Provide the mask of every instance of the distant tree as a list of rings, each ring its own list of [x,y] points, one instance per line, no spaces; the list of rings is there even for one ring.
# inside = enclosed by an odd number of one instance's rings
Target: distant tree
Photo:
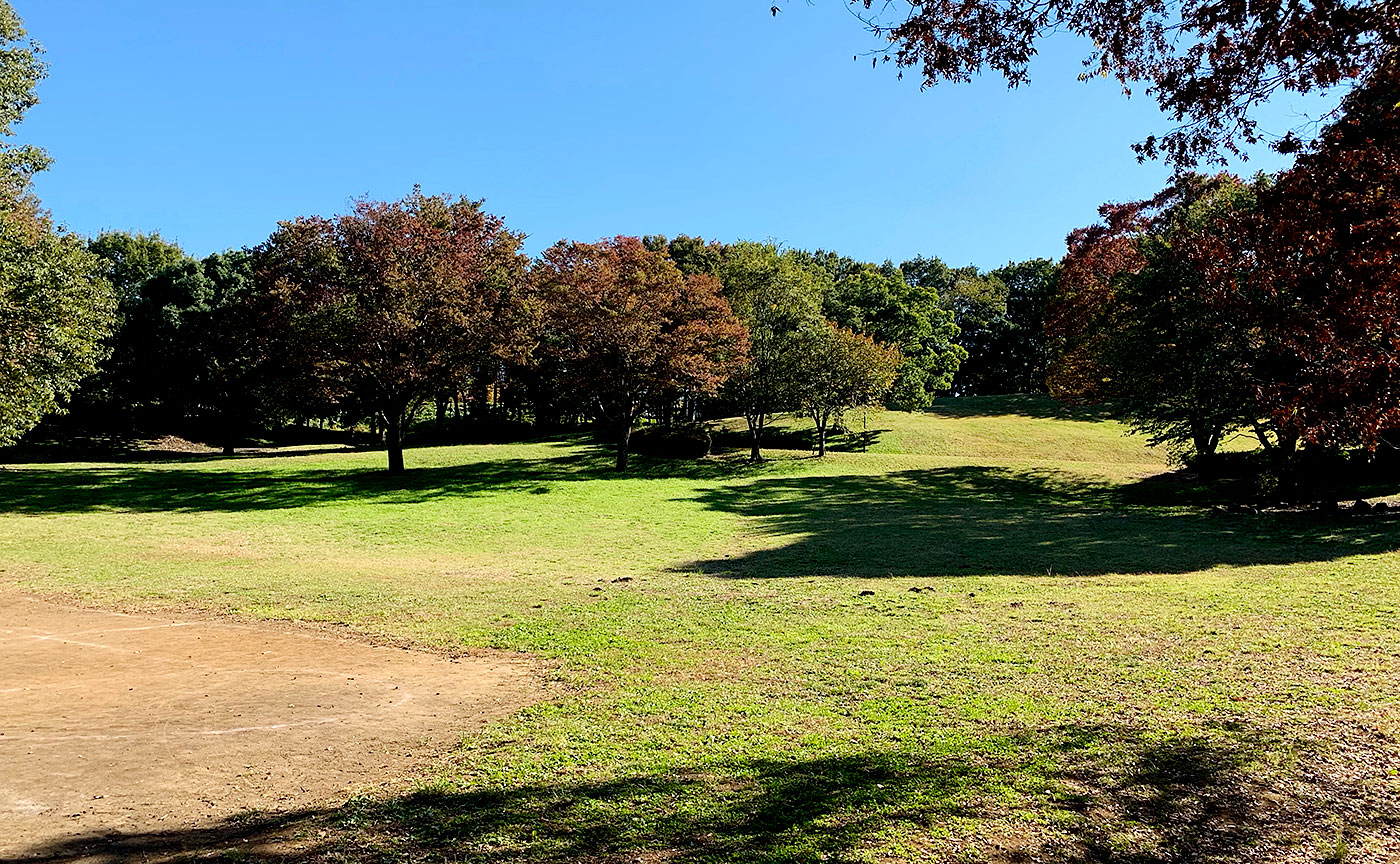
[[[663,235],[654,235],[643,238],[643,243],[648,249],[669,255],[683,275],[715,275],[722,258],[726,253],[727,246],[714,241],[706,241],[699,236],[677,235],[674,239],[669,239]]]
[[[168,268],[145,283],[123,329],[123,345],[131,361],[129,369],[139,377],[131,383],[158,406],[164,423],[195,428],[206,439],[217,440],[228,454],[248,429],[268,414],[272,379],[266,335],[260,327],[251,258],[245,251],[229,251]]]
[[[798,338],[795,350],[789,355],[796,368],[791,376],[797,387],[796,401],[802,412],[814,421],[818,457],[824,457],[830,425],[848,410],[882,405],[900,373],[902,358],[897,348],[881,344],[867,336],[832,324],[827,323],[805,328]]]
[[[546,251],[536,264],[533,281],[544,309],[546,335],[540,353],[559,359],[564,379],[591,399],[594,414],[612,431],[617,447],[617,469],[627,470],[631,430],[654,394],[681,388],[700,394],[715,394],[732,370],[744,362],[748,336],[723,297],[718,281],[706,275],[684,276],[667,254],[647,249],[639,238],[620,237],[596,243],[560,242]]]
[[[900,265],[901,272],[910,284],[936,293],[939,305],[950,317],[957,331],[952,341],[966,353],[948,387],[954,395],[980,395],[999,391],[993,382],[1007,360],[1001,356],[1011,324],[1007,314],[1008,290],[1003,282],[980,272],[974,267],[950,268],[939,259],[919,256]]]
[[[839,325],[897,348],[903,360],[889,397],[893,404],[910,409],[924,408],[931,404],[936,394],[951,387],[954,375],[968,352],[956,343],[958,331],[952,314],[940,306],[938,288],[931,284],[920,284],[908,281],[900,269],[888,263],[884,265],[860,264],[852,266],[843,263],[824,303],[824,315]]]
[[[111,329],[115,305],[111,288],[102,277],[103,262],[85,249],[79,237],[55,230],[46,217],[17,203],[0,214],[0,445],[12,444],[48,414],[57,411],[82,380],[93,373],[104,354],[103,338]]]
[[[1103,223],[1073,231],[1048,326],[1058,354],[1050,376],[1051,393],[1066,401],[1104,403],[1155,444],[1164,443],[1185,451],[1190,459],[1208,460],[1231,428],[1256,428],[1261,415],[1255,382],[1266,366],[1260,342],[1269,335],[1251,330],[1245,318],[1218,303],[1221,280],[1200,265],[1193,250],[1224,229],[1231,214],[1252,211],[1265,178],[1249,184],[1224,174],[1213,177],[1185,175],[1151,200],[1100,207]]]
[[[804,265],[800,256],[790,251],[784,252],[771,243],[740,242],[728,247],[716,270],[729,303],[748,331],[750,347],[747,361],[735,370],[724,391],[744,415],[750,438],[751,460],[761,460],[762,435],[773,413],[788,410],[794,400],[797,386],[791,375],[797,367],[788,357],[796,348],[796,339],[802,328],[821,322],[821,302],[830,289],[830,279],[824,269]]]
[[[158,233],[146,234],[121,231],[108,231],[100,234],[88,242],[88,250],[104,259],[107,265],[107,278],[116,293],[119,304],[124,308],[139,300],[141,285],[164,271],[193,261],[176,243],[164,240]]]
[[[1002,393],[1030,393],[1046,391],[1051,356],[1045,334],[1046,314],[1055,294],[1060,278],[1059,264],[1047,259],[1033,259],[1012,263],[991,272],[989,276],[1005,285],[1007,290],[1006,310],[1007,326],[996,354],[1003,359],[1000,374],[993,377],[995,387]]]
[[[271,295],[287,361],[308,371],[309,385],[347,396],[376,413],[384,433],[390,473],[403,472],[403,436],[406,423],[424,402],[462,379],[478,362],[518,340],[518,310],[528,262],[519,250],[524,236],[507,230],[500,219],[483,211],[481,202],[415,192],[397,202],[357,201],[351,213],[331,219],[310,217],[285,223],[255,253],[260,288]]]
[[[937,258],[917,257],[899,265],[907,281],[937,289],[940,305],[951,314],[958,331],[955,342],[968,353],[954,376],[951,389],[955,395],[986,395],[1045,391],[1049,360],[1044,335],[1045,311],[1058,283],[1058,265],[1043,258],[1009,265],[984,274],[973,267],[950,268]]]
[[[1393,3],[1371,0],[1350,3],[1229,0],[1190,0],[1177,4],[1140,0],[1109,4],[1088,4],[1071,0],[969,0],[955,4],[925,0],[848,0],[883,44],[876,54],[899,67],[917,69],[926,87],[941,81],[963,82],[988,69],[1003,76],[1012,88],[1029,82],[1029,65],[1041,41],[1061,32],[1075,34],[1091,45],[1080,79],[1111,78],[1127,93],[1142,84],[1163,111],[1180,125],[1160,137],[1150,136],[1134,147],[1142,158],[1164,157],[1179,168],[1192,165],[1202,158],[1218,158],[1262,139],[1256,120],[1258,106],[1280,90],[1302,93],[1358,82],[1377,69],[1400,47],[1400,22]],[[1286,150],[1296,141],[1291,133],[1280,142]]]
[[[88,245],[103,256],[120,287],[119,326],[109,341],[112,353],[100,372],[85,385],[79,401],[86,425],[130,424],[136,428],[216,436],[228,450],[241,432],[263,413],[261,400],[253,396],[266,372],[259,360],[263,348],[252,308],[252,270],[248,255],[240,251],[213,254],[201,261],[189,258],[176,247],[154,238],[106,233]]]

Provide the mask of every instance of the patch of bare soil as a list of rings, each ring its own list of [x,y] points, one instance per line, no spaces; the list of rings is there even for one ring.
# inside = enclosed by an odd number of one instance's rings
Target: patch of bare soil
[[[149,451],[157,453],[182,454],[213,454],[221,452],[219,448],[195,442],[173,435],[168,435],[158,438],[139,441],[136,448],[139,451]]]
[[[350,794],[388,789],[409,777],[467,732],[540,699],[543,690],[527,661],[507,654],[454,658],[307,633],[288,627],[250,625],[167,614],[132,614],[66,607],[0,591],[0,859],[24,858],[56,845],[101,850],[105,837],[135,832],[200,830],[246,811],[283,812],[343,801]]]

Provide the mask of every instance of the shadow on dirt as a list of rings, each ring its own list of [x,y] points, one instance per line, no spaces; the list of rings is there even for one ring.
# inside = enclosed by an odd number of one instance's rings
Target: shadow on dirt
[[[1400,828],[1394,778],[1354,776],[1333,780],[1309,745],[1257,728],[1232,724],[1172,735],[1117,726],[1066,725],[996,737],[941,755],[895,752],[705,764],[663,774],[640,774],[590,782],[507,786],[484,791],[434,790],[381,800],[357,800],[337,808],[270,815],[247,815],[200,828],[77,838],[29,848],[2,864],[195,860],[225,855],[234,860],[296,864],[338,861],[379,862],[457,860],[501,864],[590,861],[845,861],[892,838],[951,835],[980,860],[1061,864],[1173,864],[1267,859],[1290,850],[1311,850],[1326,842],[1332,815],[1344,812],[1352,835],[1381,835]]]

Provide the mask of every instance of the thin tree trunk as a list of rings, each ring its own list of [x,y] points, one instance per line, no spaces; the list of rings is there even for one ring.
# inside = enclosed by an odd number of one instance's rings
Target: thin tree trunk
[[[388,470],[390,474],[402,474],[405,470],[403,453],[402,432],[403,417],[401,411],[391,411],[391,416],[385,417],[385,442],[388,455]]]
[[[756,418],[746,417],[751,439],[751,450],[750,457],[751,461],[756,462],[762,461],[761,450],[761,441],[764,424],[764,417],[761,415]]]
[[[632,430],[632,425],[630,420],[624,422],[618,436],[616,464],[616,468],[619,472],[628,470],[629,458],[630,437]]]

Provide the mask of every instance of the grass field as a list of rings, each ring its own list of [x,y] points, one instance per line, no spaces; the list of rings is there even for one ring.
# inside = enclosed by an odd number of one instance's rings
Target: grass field
[[[1089,862],[1400,860],[1400,520],[1384,514],[1218,513],[1117,424],[1029,398],[952,400],[926,414],[883,413],[855,423],[848,449],[820,461],[786,450],[757,468],[736,457],[687,464],[642,460],[633,474],[614,476],[608,455],[583,439],[410,450],[405,479],[380,474],[383,454],[346,452],[92,464],[23,464],[0,470],[0,580],[25,590],[107,603],[182,604],[253,617],[341,622],[368,633],[430,645],[530,651],[555,679],[548,700],[472,737],[413,794],[278,819],[303,820],[318,841],[307,857],[381,861],[1020,861]]]

